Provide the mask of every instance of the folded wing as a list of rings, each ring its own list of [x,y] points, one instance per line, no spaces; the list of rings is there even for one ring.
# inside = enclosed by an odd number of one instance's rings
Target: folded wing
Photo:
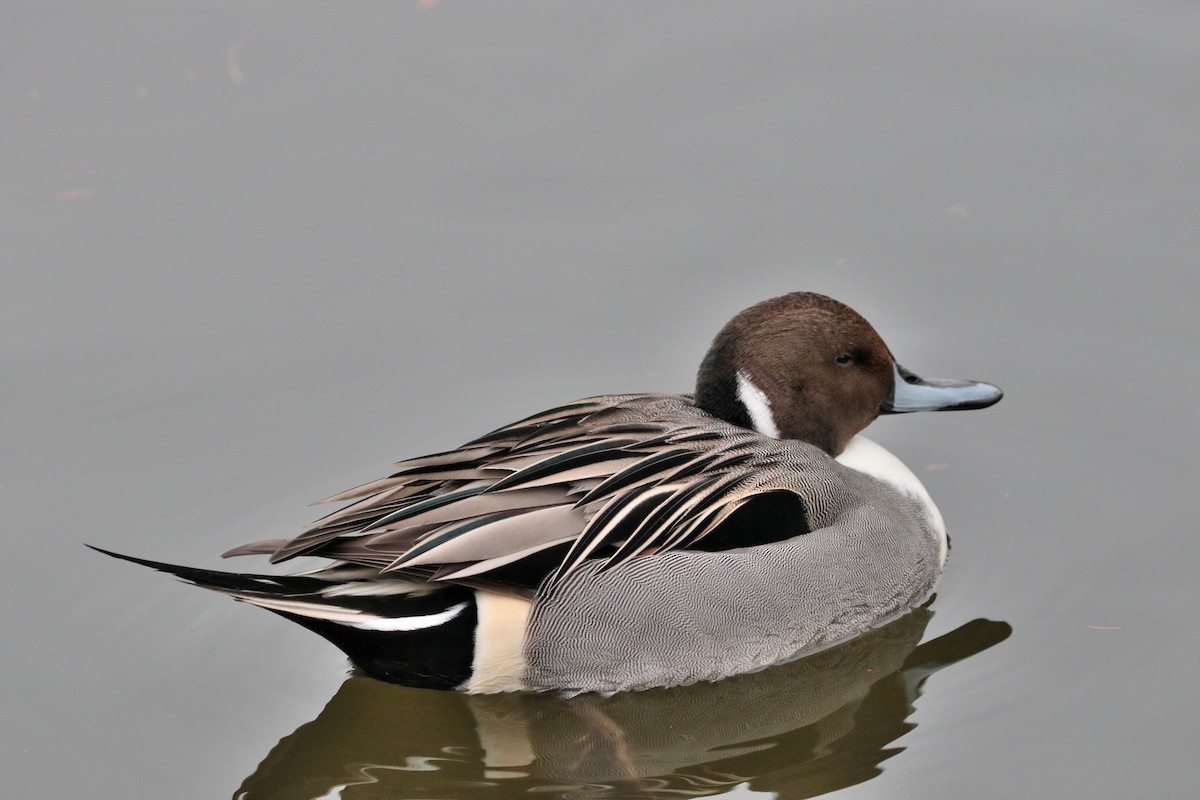
[[[773,440],[704,415],[683,395],[628,395],[588,398],[506,426],[451,451],[400,462],[390,476],[336,495],[322,502],[349,502],[291,540],[257,543],[237,548],[226,555],[270,552],[273,563],[299,556],[320,556],[429,580],[482,585],[528,594],[541,585],[549,588],[587,560],[601,559],[607,569],[645,553],[692,547],[711,549],[763,542],[714,535],[740,511],[754,504],[774,508],[783,496],[799,511],[799,520],[766,533],[768,538],[789,538],[808,529],[801,482],[807,445]]]

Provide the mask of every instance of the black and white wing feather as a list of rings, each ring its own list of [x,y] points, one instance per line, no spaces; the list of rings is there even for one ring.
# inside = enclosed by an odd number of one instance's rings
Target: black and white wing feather
[[[797,442],[771,439],[704,414],[683,395],[627,395],[589,398],[542,413],[494,431],[455,450],[400,462],[391,475],[326,499],[350,503],[316,522],[293,540],[250,544],[225,554],[270,553],[273,563],[299,556],[319,556],[428,580],[482,585],[528,594],[542,585],[547,590],[586,561],[601,560],[607,569],[643,554],[683,548],[721,549],[787,538],[810,530],[811,515],[821,513],[807,497],[820,497],[821,470],[806,470],[806,462],[829,459],[813,447]],[[747,526],[729,525],[739,513],[751,507],[768,510],[749,536],[730,535],[731,527],[744,534]]]

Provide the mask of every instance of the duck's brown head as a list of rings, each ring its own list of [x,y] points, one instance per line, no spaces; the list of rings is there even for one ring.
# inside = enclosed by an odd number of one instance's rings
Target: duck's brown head
[[[702,362],[697,379],[695,399],[699,407],[725,420],[773,437],[803,440],[837,456],[851,439],[882,413],[977,408],[993,405],[1003,394],[996,386],[974,381],[925,381],[899,366],[881,337],[863,317],[847,306],[821,294],[798,292],[767,300],[741,312],[722,328]]]

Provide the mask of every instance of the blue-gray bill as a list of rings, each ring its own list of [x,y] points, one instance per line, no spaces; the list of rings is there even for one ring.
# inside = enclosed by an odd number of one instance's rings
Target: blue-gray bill
[[[998,402],[1003,396],[1002,390],[991,384],[978,381],[938,379],[925,379],[894,363],[895,379],[894,388],[881,407],[881,413],[890,414],[926,411],[965,410],[986,408]]]

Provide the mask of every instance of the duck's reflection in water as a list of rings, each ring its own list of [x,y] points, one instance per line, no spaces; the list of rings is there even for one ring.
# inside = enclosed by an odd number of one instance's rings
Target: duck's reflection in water
[[[890,744],[916,726],[907,719],[928,675],[999,643],[1011,635],[1009,624],[979,619],[917,646],[933,612],[921,607],[886,626],[796,662],[710,684],[602,696],[506,695],[472,696],[399,687],[360,677],[349,678],[318,717],[281,740],[234,795],[245,800],[310,800],[339,797],[354,800],[383,798],[582,797],[652,798],[712,796],[741,784],[785,798],[808,798],[868,780],[881,772],[880,763],[904,749]]]

